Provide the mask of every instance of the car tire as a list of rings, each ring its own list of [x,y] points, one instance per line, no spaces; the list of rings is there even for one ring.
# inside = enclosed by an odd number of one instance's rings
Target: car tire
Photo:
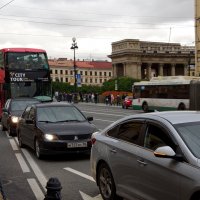
[[[179,107],[178,105],[178,110],[186,110],[185,104],[184,103],[180,103]]]
[[[111,172],[108,166],[104,163],[103,163],[99,166],[98,170],[97,179],[99,188],[101,195],[104,200],[121,200],[124,198],[119,197],[116,193],[116,189],[113,177]]]
[[[17,135],[18,140],[18,144],[20,148],[24,148],[25,145],[24,144],[22,141],[21,135],[19,131]]]
[[[38,139],[35,139],[35,152],[36,156],[38,159],[42,159],[43,155],[41,153],[40,145]]]
[[[145,101],[145,103],[143,103],[142,108],[144,112],[148,112],[149,110],[148,105]]]
[[[14,136],[14,135],[10,126],[9,124],[8,127],[8,135],[10,136]]]
[[[4,126],[2,122],[2,131],[6,131],[7,130],[5,126]]]

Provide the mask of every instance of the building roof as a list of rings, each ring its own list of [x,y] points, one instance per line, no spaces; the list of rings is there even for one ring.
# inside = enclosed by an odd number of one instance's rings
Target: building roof
[[[99,69],[106,69],[111,70],[112,68],[112,63],[107,61],[82,61],[78,60],[76,61],[76,65],[78,68],[82,68]],[[69,60],[65,59],[61,58],[63,59],[50,59],[48,60],[50,67],[72,67],[74,66],[74,62],[73,60]]]

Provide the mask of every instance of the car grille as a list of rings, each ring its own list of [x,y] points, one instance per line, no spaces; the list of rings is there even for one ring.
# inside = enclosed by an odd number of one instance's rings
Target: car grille
[[[83,135],[60,135],[58,136],[60,140],[74,140],[75,138],[75,136],[78,137],[75,139],[80,140],[89,139],[91,138],[91,134],[83,134]]]

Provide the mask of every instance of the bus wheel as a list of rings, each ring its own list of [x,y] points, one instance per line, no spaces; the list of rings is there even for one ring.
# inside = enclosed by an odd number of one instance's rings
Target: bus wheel
[[[144,112],[148,112],[149,108],[148,110],[148,105],[145,101],[145,103],[143,103],[142,108]]]
[[[184,104],[182,102],[180,105],[179,103],[178,110],[185,110],[186,109]]]

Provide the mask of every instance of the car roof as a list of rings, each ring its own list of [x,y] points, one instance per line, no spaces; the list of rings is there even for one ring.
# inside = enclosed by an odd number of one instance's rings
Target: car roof
[[[152,119],[157,120],[162,119],[166,120],[172,124],[177,124],[193,122],[200,122],[200,111],[168,111],[164,112],[159,112],[145,113],[133,115],[126,117],[127,119],[136,118]]]
[[[54,107],[63,106],[74,107],[74,105],[66,102],[49,102],[47,103],[41,103],[35,104],[35,107]]]

